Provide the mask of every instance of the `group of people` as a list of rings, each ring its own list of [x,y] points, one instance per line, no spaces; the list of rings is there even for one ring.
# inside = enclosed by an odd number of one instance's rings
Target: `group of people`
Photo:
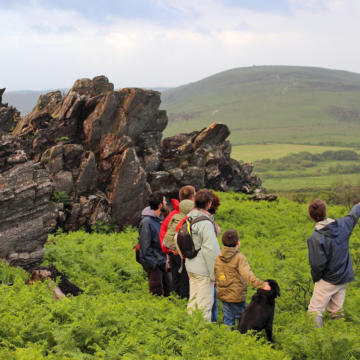
[[[217,299],[221,300],[223,305],[223,322],[233,329],[235,324],[239,319],[246,306],[247,283],[258,289],[271,290],[271,286],[254,275],[245,256],[239,252],[240,241],[237,230],[228,230],[223,233],[221,251],[217,238],[222,231],[213,218],[220,203],[219,197],[210,190],[202,189],[196,192],[193,186],[188,185],[181,188],[179,192],[179,200],[175,199],[171,200],[173,210],[168,214],[166,199],[160,192],[153,192],[149,197],[149,206],[142,211],[142,217],[139,227],[139,261],[147,273],[150,293],[167,296],[174,290],[181,298],[188,299],[187,312],[191,313],[196,309],[200,309],[207,321],[217,321]],[[310,218],[316,222],[314,233],[308,238],[309,258],[312,276],[315,283],[314,291],[308,310],[314,317],[315,326],[322,326],[322,314],[326,308],[333,319],[343,316],[343,306],[347,285],[354,277],[349,250],[349,237],[360,215],[360,204],[356,205],[349,214],[343,218],[335,220],[327,218],[326,204],[320,200],[314,200],[308,207]],[[179,228],[186,217],[191,219],[191,235],[197,254],[194,258],[184,258],[177,244],[177,236]]]

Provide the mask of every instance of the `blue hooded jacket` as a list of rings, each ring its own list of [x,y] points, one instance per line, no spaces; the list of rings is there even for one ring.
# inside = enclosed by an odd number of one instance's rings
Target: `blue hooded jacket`
[[[139,227],[140,261],[145,270],[149,270],[157,266],[161,267],[165,267],[166,261],[166,257],[162,250],[160,245],[160,241],[159,237],[160,229],[163,218],[156,215],[154,211],[147,207],[142,212],[142,219],[140,223]]]
[[[320,230],[315,230],[307,241],[309,253],[309,261],[311,268],[312,280],[316,282],[322,279],[335,285],[345,284],[354,280],[354,273],[349,250],[349,238],[360,216],[360,205],[356,204],[352,209],[349,214],[330,223]]]

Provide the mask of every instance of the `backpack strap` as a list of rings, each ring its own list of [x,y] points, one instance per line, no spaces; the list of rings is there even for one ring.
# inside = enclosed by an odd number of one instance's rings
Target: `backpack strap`
[[[184,265],[184,258],[185,258],[182,253],[178,245],[177,240],[177,232],[174,237],[175,244],[176,248],[181,260],[181,265],[178,271],[178,273],[182,273]]]
[[[194,225],[194,224],[199,222],[208,220],[208,221],[212,222],[212,221],[209,217],[205,216],[202,216],[198,217],[194,219],[190,219],[191,226]]]

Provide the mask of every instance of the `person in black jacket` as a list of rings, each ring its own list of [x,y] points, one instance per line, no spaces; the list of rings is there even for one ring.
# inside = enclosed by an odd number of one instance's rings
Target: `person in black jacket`
[[[172,288],[171,273],[166,270],[166,257],[161,248],[159,236],[161,224],[164,218],[161,211],[166,207],[166,201],[164,196],[159,192],[154,192],[149,197],[149,207],[146,207],[142,212],[142,218],[139,227],[139,243],[140,247],[139,260],[148,275],[150,292],[154,294],[168,296]]]
[[[343,306],[346,290],[349,282],[354,281],[354,274],[349,249],[349,238],[360,216],[360,204],[355,205],[347,216],[335,220],[327,217],[326,203],[318,199],[311,202],[308,209],[311,219],[316,222],[315,229],[307,241],[309,253],[309,261],[311,268],[311,273],[314,284],[314,291],[308,309],[309,313],[315,315],[314,320],[315,327],[323,327],[322,315],[326,308],[329,313],[331,318],[336,319],[344,316],[343,311]]]

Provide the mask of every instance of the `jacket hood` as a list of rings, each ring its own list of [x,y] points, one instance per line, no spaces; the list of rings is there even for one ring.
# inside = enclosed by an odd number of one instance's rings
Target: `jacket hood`
[[[155,211],[150,208],[150,206],[149,206],[145,208],[144,208],[141,214],[142,218],[144,216],[149,216],[155,218],[159,218],[160,220],[160,218],[155,212]]]
[[[334,219],[328,218],[326,219],[316,223],[315,228],[316,230],[320,230],[322,229],[331,223],[335,221]]]
[[[179,201],[176,199],[171,199],[170,202],[171,200],[171,204],[173,208],[173,210],[177,210],[175,211],[179,210]]]
[[[238,251],[238,246],[232,247],[223,246],[219,255],[219,257],[222,261],[226,262],[230,262],[233,257],[235,256]]]
[[[340,230],[337,221],[332,221],[327,225],[319,230],[325,237],[332,238],[336,238],[339,236],[339,232]]]
[[[213,221],[212,215],[211,214],[207,212],[203,212],[197,209],[198,208],[193,208],[190,213],[186,214],[189,216],[187,217],[190,217],[194,219],[201,216],[205,216],[204,215],[208,217]]]
[[[179,209],[182,214],[187,215],[194,207],[194,202],[191,200],[185,199],[187,200],[182,200],[179,205]]]

